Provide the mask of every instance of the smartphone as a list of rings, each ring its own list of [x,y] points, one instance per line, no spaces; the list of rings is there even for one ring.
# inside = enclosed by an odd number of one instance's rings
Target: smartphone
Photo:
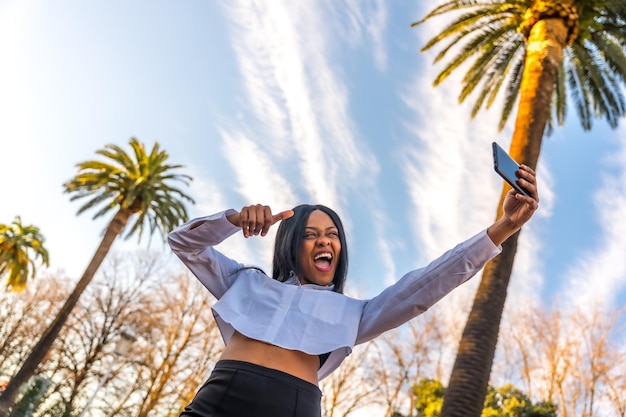
[[[509,155],[504,149],[495,142],[492,142],[493,158],[495,171],[514,189],[519,193],[530,197],[530,192],[520,185],[518,177],[519,164],[513,159]]]

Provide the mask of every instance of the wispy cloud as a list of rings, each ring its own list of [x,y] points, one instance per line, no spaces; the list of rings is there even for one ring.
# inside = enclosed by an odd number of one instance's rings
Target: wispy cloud
[[[385,44],[385,31],[387,27],[388,19],[388,12],[386,3],[382,0],[362,1],[364,0],[346,0],[345,6],[339,2],[333,2],[336,8],[342,16],[343,24],[348,27],[345,32],[351,40],[352,45],[361,45],[365,44],[370,51],[371,49],[376,65],[380,71],[384,71],[387,67],[387,54]]]
[[[341,182],[356,178],[363,172],[365,166],[376,167],[376,162],[367,147],[357,145],[354,133],[356,127],[349,116],[349,99],[338,67],[334,65],[329,46],[332,42],[332,35],[319,30],[327,18],[314,2],[252,2],[229,3],[226,9],[233,24],[233,44],[240,67],[251,109],[259,123],[265,126],[254,140],[265,145],[278,159],[288,159],[298,167],[301,186],[312,200],[338,207],[343,203],[338,196]]]
[[[611,168],[604,175],[602,187],[595,193],[595,205],[600,223],[601,235],[597,240],[599,244],[594,250],[586,254],[576,262],[572,266],[565,276],[569,281],[568,299],[573,303],[582,307],[602,302],[609,307],[615,302],[620,293],[626,289],[626,220],[626,167],[626,146],[623,141],[616,141],[615,146],[619,149],[607,161],[607,166]],[[623,136],[626,132],[622,127],[622,134],[617,136]]]
[[[259,203],[272,205],[277,211],[290,208],[297,203],[297,199],[289,181],[283,177],[279,170],[275,170],[271,154],[248,137],[239,132],[226,132],[222,131],[220,135],[224,138],[223,147],[225,156],[234,170],[235,175],[229,188],[237,190],[241,196],[245,196],[252,203]]]
[[[228,203],[221,192],[218,184],[214,181],[201,174],[203,170],[194,164],[189,164],[187,168],[187,174],[193,178],[192,187],[193,193],[192,197],[195,201],[195,205],[190,208],[190,218],[211,214],[227,208]]]
[[[406,122],[406,127],[414,138],[413,142],[403,154],[402,164],[404,176],[411,198],[412,223],[421,247],[428,248],[425,254],[430,259],[449,245],[485,227],[493,220],[501,184],[492,169],[490,142],[499,136],[489,115],[482,115],[470,123],[467,106],[458,106],[454,89],[459,86],[453,82],[436,88],[431,87],[432,73],[427,73],[416,78],[404,96],[405,103],[413,112],[412,120]]]

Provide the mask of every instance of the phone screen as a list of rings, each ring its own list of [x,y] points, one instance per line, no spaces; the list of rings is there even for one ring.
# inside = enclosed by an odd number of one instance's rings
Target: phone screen
[[[519,184],[519,181],[516,173],[519,169],[519,164],[509,156],[507,152],[494,141],[492,145],[493,150],[494,168],[497,173],[518,192],[527,196],[531,196],[529,192]]]

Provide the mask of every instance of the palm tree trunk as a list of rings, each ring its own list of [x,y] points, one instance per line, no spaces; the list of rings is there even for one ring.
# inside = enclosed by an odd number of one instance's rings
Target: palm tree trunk
[[[500,323],[504,307],[519,235],[519,231],[504,243],[502,253],[485,266],[480,284],[462,336],[441,411],[440,417],[480,417],[483,409],[498,337]],[[526,58],[516,123],[511,145],[510,152],[513,158],[534,168],[537,164],[543,136],[550,108],[550,102],[567,39],[567,28],[561,19],[552,18],[538,21],[531,30],[526,51]],[[505,187],[500,199],[497,218],[502,215],[502,204],[509,187]]]
[[[514,258],[516,251],[519,232],[503,243],[503,252],[485,266],[481,282],[475,297],[472,309],[469,315],[462,337],[448,387],[446,391],[441,413],[441,417],[448,416],[479,417],[482,411],[498,337],[499,328]]]
[[[32,350],[20,369],[9,382],[5,390],[0,397],[0,416],[8,415],[9,410],[14,405],[21,386],[28,381],[47,354],[81,295],[93,278],[95,274],[111,247],[115,239],[126,224],[132,212],[128,209],[120,209],[108,225],[102,240],[85,271],[72,292],[59,312]]]

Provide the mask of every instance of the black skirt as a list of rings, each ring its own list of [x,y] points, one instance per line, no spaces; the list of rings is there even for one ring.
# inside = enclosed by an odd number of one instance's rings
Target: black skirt
[[[321,392],[317,386],[304,380],[281,371],[263,367],[252,363],[232,360],[221,360],[216,365],[209,378],[199,390],[193,400],[179,416],[184,417],[239,417],[244,416],[267,417],[321,417]]]

